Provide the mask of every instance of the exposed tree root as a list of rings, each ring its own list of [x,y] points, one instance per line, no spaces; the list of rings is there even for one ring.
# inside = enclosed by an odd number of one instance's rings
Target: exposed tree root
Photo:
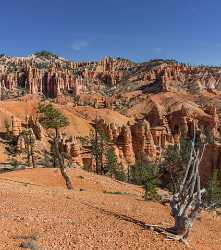
[[[188,247],[190,247],[189,243],[188,242],[184,237],[183,235],[178,235],[174,233],[172,233],[172,229],[168,228],[169,229],[166,229],[160,226],[151,224],[145,224],[145,227],[150,230],[162,234],[168,238],[168,239],[173,240],[179,241],[183,243]]]
[[[128,216],[126,215],[120,214],[107,210],[108,209],[98,207],[94,205],[83,202],[81,203],[83,204],[90,208],[96,209],[103,213],[108,215],[113,216],[118,219],[126,221],[140,226],[144,229],[147,230],[153,231],[159,233],[163,235],[169,240],[175,240],[181,242],[187,246],[187,247],[191,247],[190,246],[188,243],[188,242],[183,235],[178,235],[174,233],[172,228],[165,228],[158,225],[152,224],[147,224],[142,221],[136,219]]]

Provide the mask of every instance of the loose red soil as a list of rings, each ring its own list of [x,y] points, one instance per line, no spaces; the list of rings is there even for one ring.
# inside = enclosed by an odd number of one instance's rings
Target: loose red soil
[[[13,250],[20,249],[19,245],[24,241],[23,237],[29,237],[33,235],[38,235],[37,243],[40,249],[48,250],[54,249],[58,250],[85,249],[156,249],[179,250],[187,248],[181,243],[165,239],[162,235],[146,230],[139,225],[139,221],[146,223],[158,224],[165,227],[173,226],[173,220],[170,215],[169,207],[157,203],[149,202],[145,202],[142,197],[143,193],[142,189],[136,186],[115,181],[107,177],[98,176],[79,169],[68,170],[69,174],[72,178],[74,189],[73,191],[67,191],[58,169],[28,169],[2,174],[0,176],[0,197],[1,211],[0,221],[1,225],[0,230],[0,249]],[[190,235],[189,240],[192,249],[203,250],[216,250],[220,249],[221,241],[221,218],[214,216],[204,211],[200,220],[197,220]]]

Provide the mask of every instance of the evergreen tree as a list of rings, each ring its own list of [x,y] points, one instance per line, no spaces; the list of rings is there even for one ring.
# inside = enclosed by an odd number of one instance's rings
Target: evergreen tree
[[[169,145],[165,151],[163,155],[163,160],[160,165],[160,174],[165,177],[167,178],[162,178],[162,186],[167,188],[174,193],[176,192],[179,186],[189,159],[190,152],[191,146],[191,141],[187,139],[181,139],[180,144],[178,145]]]
[[[52,141],[53,146],[54,156],[54,163],[58,160],[59,167],[62,175],[66,183],[67,188],[69,189],[73,189],[73,187],[70,179],[65,170],[65,168],[64,157],[60,151],[59,146],[59,139],[58,135],[59,129],[63,128],[69,125],[69,122],[67,117],[66,117],[51,104],[42,104],[38,106],[39,115],[40,113],[39,121],[45,129],[54,129],[55,133],[54,137],[52,138],[53,142]]]
[[[129,182],[130,182],[137,185],[143,186],[145,192],[144,196],[145,200],[158,200],[159,198],[158,193],[157,195],[158,175],[158,166],[148,161],[142,153],[133,167],[132,165],[129,169]]]
[[[39,121],[45,129],[54,129],[55,131],[55,135],[57,138],[58,134],[58,130],[69,125],[69,121],[67,117],[66,117],[51,104],[40,104],[38,108],[38,110],[40,114]]]
[[[145,193],[144,196],[145,200],[159,200],[160,198],[157,192],[157,181],[155,176],[153,176],[153,173],[150,173],[148,178],[147,178],[146,182],[144,186]]]
[[[214,209],[218,207],[221,207],[221,184],[218,177],[218,170],[216,169],[214,169],[212,174],[208,182],[207,188],[207,192],[205,198],[205,206],[209,209]]]
[[[105,166],[104,163],[105,153],[109,146],[109,143],[107,137],[103,131],[97,127],[97,125],[96,120],[94,124],[94,128],[91,132],[89,138],[89,142],[91,146],[91,151],[93,158],[94,156],[96,167],[96,173],[99,174],[103,175],[106,174]]]
[[[113,147],[111,147],[107,150],[106,155],[106,166],[107,174],[111,176],[111,177],[117,179],[115,180],[124,181],[126,180],[126,176],[123,167],[118,164],[116,156],[114,152],[114,151]]]

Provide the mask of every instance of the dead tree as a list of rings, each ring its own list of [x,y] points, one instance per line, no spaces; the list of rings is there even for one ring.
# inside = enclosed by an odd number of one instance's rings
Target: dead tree
[[[174,217],[175,223],[174,227],[165,229],[159,226],[155,225],[146,224],[146,227],[163,234],[167,236],[168,238],[182,241],[186,243],[186,239],[188,235],[191,230],[193,222],[198,216],[202,209],[202,195],[205,191],[205,189],[201,189],[199,170],[199,166],[201,162],[205,149],[207,143],[196,143],[196,136],[195,125],[194,127],[194,135],[192,140],[191,149],[189,160],[185,171],[183,179],[179,187],[177,192],[173,195],[170,202],[171,210],[171,215]]]
[[[180,185],[178,192],[174,194],[172,198],[170,203],[171,209],[171,214],[175,220],[175,226],[168,231],[180,236],[181,240],[187,238],[192,226],[194,220],[198,216],[201,211],[202,207],[202,195],[205,191],[205,189],[201,189],[199,170],[199,166],[203,156],[205,149],[206,144],[201,145],[203,146],[196,145],[196,133],[194,127],[194,137],[192,141],[191,151],[189,161],[181,184]]]

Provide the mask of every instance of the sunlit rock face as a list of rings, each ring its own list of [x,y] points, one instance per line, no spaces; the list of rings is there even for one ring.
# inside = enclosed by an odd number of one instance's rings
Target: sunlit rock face
[[[134,165],[137,159],[142,156],[146,157],[150,161],[159,162],[168,145],[179,144],[182,138],[192,138],[194,130],[194,123],[198,134],[205,134],[205,130],[214,140],[214,159],[209,145],[208,148],[209,155],[208,162],[210,170],[214,160],[218,167],[220,153],[218,143],[220,139],[219,130],[220,125],[219,118],[220,109],[221,69],[214,67],[195,67],[167,60],[158,60],[140,63],[134,63],[127,59],[106,57],[98,61],[79,62],[67,61],[61,58],[50,55],[45,56],[33,55],[28,57],[16,58],[4,56],[0,57],[0,95],[2,102],[12,100],[21,101],[25,96],[27,104],[37,97],[41,100],[50,100],[58,105],[62,105],[62,110],[67,111],[76,118],[71,120],[71,126],[78,127],[77,123],[81,122],[81,131],[97,119],[97,126],[104,131],[112,145],[118,161],[125,169],[129,166]],[[36,118],[30,114],[25,121],[12,110],[3,109],[4,103],[0,112],[11,119],[12,135],[18,138],[24,126],[32,129],[37,141],[46,141],[45,132]],[[85,161],[93,162],[91,155],[85,150],[75,136],[81,136],[81,134],[72,134],[73,129],[68,135],[74,138],[62,138],[61,149],[71,155],[73,161],[81,167]],[[19,138],[18,147],[23,148],[24,144],[23,138]],[[87,114],[83,113],[87,109],[89,110]],[[118,114],[116,119],[113,114]],[[78,111],[79,107],[84,109]]]

